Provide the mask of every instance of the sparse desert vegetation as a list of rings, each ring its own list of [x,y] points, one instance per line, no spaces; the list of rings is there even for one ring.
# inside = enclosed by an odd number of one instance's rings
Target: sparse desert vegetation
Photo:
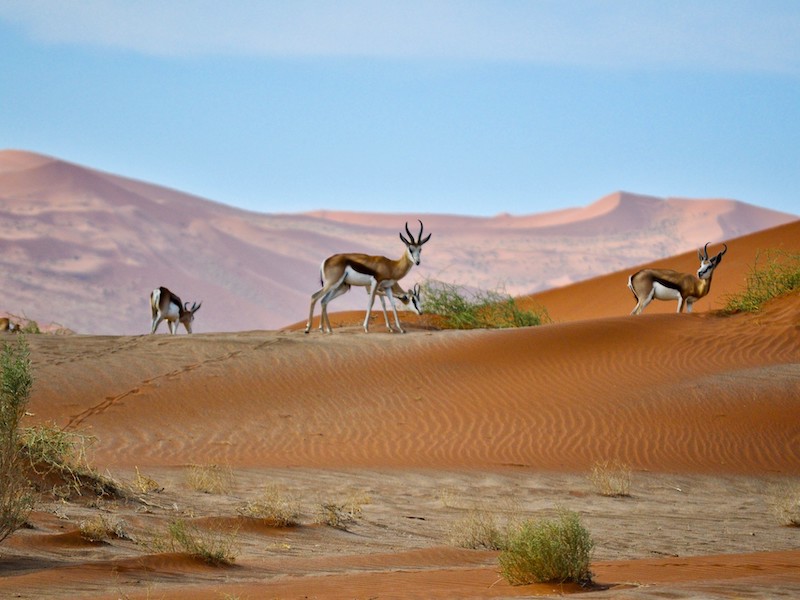
[[[187,468],[186,479],[187,485],[192,489],[198,491],[211,494],[221,494],[229,491],[234,481],[232,472],[230,468],[217,465],[191,465]]]
[[[800,527],[800,482],[794,481],[790,482],[784,482],[773,487],[771,493],[770,503],[774,514],[780,524],[795,527]]]
[[[509,532],[507,547],[499,556],[501,574],[513,585],[522,585],[537,582],[572,582],[584,585],[590,584],[592,577],[590,564],[594,547],[594,542],[577,513],[562,509],[556,517],[551,519],[546,518],[527,520]]]
[[[522,309],[513,297],[502,292],[485,290],[471,290],[463,286],[429,279],[422,286],[423,311],[425,315],[435,315],[436,324],[448,329],[466,329],[526,327],[540,325],[550,321],[545,309],[541,308],[537,311]]]
[[[800,289],[800,253],[772,249],[756,255],[755,261],[747,277],[745,286],[742,291],[727,296],[723,312],[731,314],[741,312],[757,312],[770,300],[791,292]]]
[[[33,384],[29,349],[24,337],[20,335],[14,344],[5,343],[0,354],[0,542],[23,525],[33,505],[33,500],[28,481],[24,474],[24,462],[21,451],[21,438],[20,424],[25,412]]]
[[[615,497],[630,497],[631,491],[632,470],[628,464],[618,460],[603,460],[594,463],[590,472],[589,479],[593,486],[596,492],[604,496]]]

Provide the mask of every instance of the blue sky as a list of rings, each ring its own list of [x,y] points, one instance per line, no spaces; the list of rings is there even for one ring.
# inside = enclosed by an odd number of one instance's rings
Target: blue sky
[[[486,215],[532,213],[587,204],[616,189],[660,196],[732,198],[800,215],[800,2],[789,0],[546,0],[262,1],[0,0],[0,147],[30,150],[261,212],[298,212],[317,209]]]

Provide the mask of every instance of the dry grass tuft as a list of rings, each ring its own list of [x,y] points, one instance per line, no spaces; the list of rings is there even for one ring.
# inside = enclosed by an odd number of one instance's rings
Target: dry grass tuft
[[[125,524],[123,520],[113,516],[107,515],[99,515],[89,519],[80,522],[80,534],[82,538],[92,542],[98,542],[105,541],[113,537],[120,539],[129,539],[124,528]]]
[[[600,461],[595,463],[592,467],[589,478],[593,486],[598,493],[604,496],[613,497],[630,497],[632,472],[630,466],[617,460],[610,461]]]
[[[800,527],[800,482],[787,482],[773,488],[771,495],[771,504],[773,512],[780,523],[787,526]]]
[[[300,503],[298,499],[288,494],[279,486],[275,484],[266,484],[260,498],[253,501],[249,501],[245,506],[239,509],[239,513],[244,516],[263,520],[279,527],[287,527],[297,525],[300,514]]]
[[[150,538],[146,543],[151,550],[158,552],[183,552],[208,564],[215,566],[223,566],[232,564],[238,555],[238,549],[236,545],[238,533],[238,527],[225,531],[218,529],[213,530],[201,529],[188,523],[182,519],[178,519],[169,524],[165,535],[156,535]]]
[[[223,494],[229,492],[233,485],[233,475],[230,468],[223,467],[216,465],[191,465],[188,469],[186,477],[186,481],[190,488],[204,493],[215,494]]]
[[[160,492],[164,491],[164,487],[159,485],[155,480],[146,475],[142,475],[137,467],[135,467],[136,475],[131,483],[131,488],[140,493]]]
[[[462,518],[454,522],[449,529],[449,543],[455,546],[472,549],[485,549],[496,550],[503,549],[507,543],[507,531],[498,527],[497,518],[493,513],[483,509],[476,508],[471,510]]]

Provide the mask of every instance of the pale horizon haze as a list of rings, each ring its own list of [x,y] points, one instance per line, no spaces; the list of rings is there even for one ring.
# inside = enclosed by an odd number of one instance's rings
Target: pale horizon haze
[[[800,166],[800,3],[788,0],[450,1],[185,1],[73,1],[1,0],[0,5],[0,149],[27,150],[180,190],[233,206],[266,213],[335,210],[476,215],[527,214],[584,205],[617,190],[664,197],[729,198],[797,215]]]

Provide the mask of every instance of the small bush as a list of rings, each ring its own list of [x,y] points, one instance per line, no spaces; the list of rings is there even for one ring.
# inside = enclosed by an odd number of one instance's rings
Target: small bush
[[[762,254],[758,254],[747,278],[745,290],[739,293],[726,296],[726,303],[722,311],[729,314],[741,312],[758,312],[767,301],[800,288],[800,254],[777,250],[770,250]]]
[[[549,322],[549,317],[544,309],[536,312],[521,309],[510,295],[498,292],[481,290],[470,291],[461,286],[437,281],[429,281],[424,284],[424,300],[423,307],[425,314],[437,315],[447,329],[505,328],[534,326]]]
[[[590,473],[589,478],[596,491],[603,496],[616,497],[626,497],[630,496],[631,481],[631,467],[619,461],[614,460],[612,461],[599,461],[593,465]]]
[[[217,566],[233,564],[238,553],[235,547],[235,542],[238,532],[238,528],[226,533],[218,531],[203,531],[188,524],[183,520],[179,519],[169,524],[168,531],[173,550],[180,550],[209,564]]]
[[[202,465],[193,465],[189,467],[187,474],[187,483],[193,490],[211,494],[222,494],[228,492],[231,488],[233,484],[233,475],[230,469],[214,465],[200,466]]]
[[[788,483],[775,487],[772,491],[771,503],[773,512],[780,523],[787,526],[800,527],[800,483],[799,482]]]
[[[508,546],[499,556],[501,574],[513,585],[523,585],[538,582],[573,582],[583,585],[591,583],[590,561],[594,545],[588,532],[582,524],[578,515],[572,511],[561,510],[555,519],[527,520],[509,533]]]
[[[238,511],[244,516],[263,520],[279,527],[287,527],[297,525],[300,513],[299,501],[283,492],[279,486],[268,483],[265,487],[261,497],[254,501],[249,502]]]
[[[20,449],[20,422],[25,412],[33,382],[28,346],[24,336],[19,336],[15,345],[5,344],[0,355],[0,542],[23,525],[33,505],[33,498],[30,492],[30,485],[24,475],[22,456]]]

